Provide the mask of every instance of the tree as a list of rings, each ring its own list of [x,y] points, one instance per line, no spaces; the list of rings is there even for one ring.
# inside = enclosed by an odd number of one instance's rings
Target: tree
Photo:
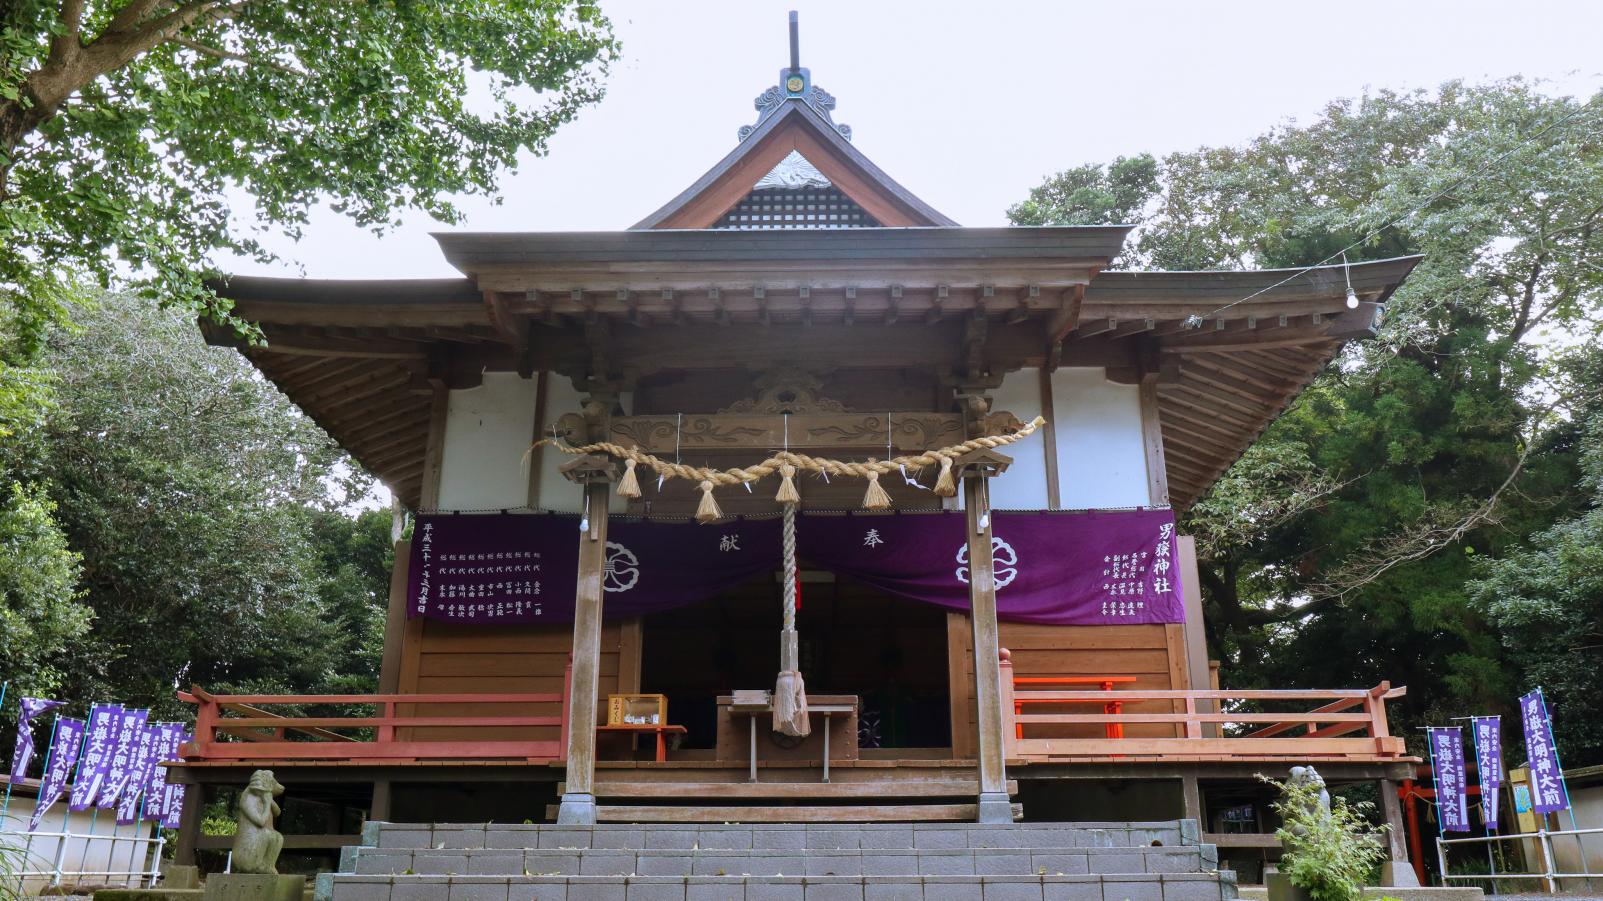
[[[1173,153],[1158,164],[1158,188],[1140,220],[1126,263],[1155,269],[1297,266],[1419,253],[1426,258],[1390,303],[1380,339],[1348,348],[1186,516],[1185,528],[1198,535],[1210,644],[1234,685],[1326,685],[1402,681],[1414,688],[1405,717],[1424,717],[1421,700],[1458,713],[1507,705],[1518,687],[1502,666],[1510,652],[1467,595],[1479,559],[1499,557],[1580,504],[1574,447],[1555,440],[1547,397],[1565,365],[1541,348],[1542,329],[1585,335],[1603,310],[1603,147],[1596,141],[1603,103],[1549,97],[1527,82],[1516,80],[1336,101],[1313,123],[1279,127],[1243,146]],[[1029,221],[1082,221],[1086,202],[1028,209]]]
[[[609,24],[591,0],[459,0],[455,2],[343,2],[339,0],[14,0],[0,6],[0,299],[15,339],[34,346],[72,301],[84,298],[80,278],[103,286],[128,280],[148,297],[221,315],[226,309],[202,284],[216,253],[270,256],[250,234],[241,232],[227,191],[242,187],[254,202],[254,228],[298,234],[312,207],[323,201],[365,226],[382,228],[408,206],[454,222],[451,195],[495,192],[500,170],[514,166],[521,151],[543,152],[552,132],[602,95],[599,78],[616,51]]]
[[[1474,603],[1503,641],[1520,687],[1541,686],[1554,713],[1555,736],[1567,767],[1603,764],[1603,724],[1594,713],[1603,709],[1603,353],[1594,347],[1579,355],[1587,359],[1578,365],[1591,377],[1581,381],[1591,408],[1583,421],[1571,424],[1579,434],[1583,472],[1582,485],[1591,490],[1587,508],[1534,535],[1530,542],[1501,559],[1484,561],[1481,578],[1468,585]]]
[[[9,681],[18,695],[49,695],[62,689],[68,674],[65,664],[76,640],[89,630],[91,616],[78,597],[79,556],[68,548],[66,537],[52,518],[53,504],[39,492],[14,483],[0,500],[0,681]],[[14,704],[2,712],[7,721],[14,721]]]
[[[1135,223],[1146,217],[1148,204],[1160,193],[1157,161],[1151,154],[1141,154],[1134,157],[1118,157],[1110,165],[1088,164],[1070,169],[1048,178],[1042,185],[1032,189],[1029,199],[1010,208],[1007,213],[1014,225],[1086,225]]]
[[[376,678],[388,577],[375,575],[387,561],[388,514],[344,515],[339,508],[370,485],[324,433],[232,350],[205,346],[190,318],[141,299],[117,298],[74,313],[84,328],[52,335],[40,363],[55,374],[57,406],[33,453],[9,457],[6,475],[47,491],[67,545],[81,559],[80,606],[93,613],[92,628],[57,658],[63,696],[81,702],[104,698],[154,708],[161,716],[183,715],[172,689],[194,683],[218,690],[282,692],[372,688]]]

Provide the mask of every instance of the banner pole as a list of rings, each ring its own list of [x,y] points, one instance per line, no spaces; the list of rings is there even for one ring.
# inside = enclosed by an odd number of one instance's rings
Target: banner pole
[[[12,794],[13,784],[12,776],[16,774],[10,774],[8,779],[3,803],[0,803],[0,831],[3,829],[9,813],[9,806]],[[9,688],[9,680],[0,684],[0,711],[3,711],[3,704]],[[19,706],[19,719],[18,724],[19,732],[22,727],[20,710]]]
[[[60,717],[59,713],[53,720],[51,734],[46,752],[43,772],[48,773],[55,748],[54,744]],[[31,845],[33,837],[33,829],[28,829],[24,844],[23,859],[24,866],[27,866],[31,858]],[[9,782],[7,800],[9,801]]]
[[[84,837],[84,846],[80,862],[80,879],[86,865],[89,848],[92,843],[98,819],[98,805],[91,803],[91,822],[88,833]],[[90,732],[93,726],[93,715],[95,707],[101,706],[98,702],[91,705],[85,728],[84,751],[79,756],[75,778],[81,778],[83,761],[88,749]],[[69,817],[71,812],[69,795]],[[111,748],[106,752],[111,754]],[[98,799],[89,799],[93,802]],[[112,721],[116,722],[115,716]]]
[[[1426,745],[1431,764],[1433,791],[1432,802],[1436,809],[1438,834],[1435,840],[1440,870],[1439,877],[1443,886],[1448,886],[1445,850],[1441,843],[1444,830],[1441,809],[1442,788],[1440,783],[1439,774],[1434,756],[1434,745],[1427,727],[1427,740]]]

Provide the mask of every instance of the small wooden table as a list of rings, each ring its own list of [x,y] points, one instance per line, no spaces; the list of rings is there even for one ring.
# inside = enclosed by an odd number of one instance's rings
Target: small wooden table
[[[858,704],[855,698],[849,703],[831,703],[809,704],[808,715],[819,714],[824,716],[822,765],[823,771],[822,782],[829,783],[831,717],[836,714],[855,715],[858,711]],[[749,724],[749,782],[758,782],[757,765],[757,720],[759,716],[771,715],[773,709],[771,700],[766,704],[729,704],[729,714],[747,716]]]
[[[659,724],[602,724],[597,726],[597,733],[605,733],[609,732],[634,734],[647,733],[655,733],[656,746],[655,761],[660,762],[666,762],[666,744],[665,737],[666,733],[683,734],[687,732],[687,728],[681,725]]]

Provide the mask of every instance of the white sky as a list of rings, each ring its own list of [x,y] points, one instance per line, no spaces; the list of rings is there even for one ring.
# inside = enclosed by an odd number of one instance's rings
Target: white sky
[[[1241,143],[1286,119],[1312,120],[1327,101],[1377,88],[1432,87],[1451,78],[1481,80],[1517,74],[1552,80],[1554,93],[1589,95],[1603,85],[1603,2],[1415,2],[1058,2],[1014,0],[601,0],[623,45],[604,100],[556,135],[545,158],[530,158],[503,182],[504,205],[465,199],[466,228],[477,230],[602,230],[626,228],[689,185],[734,146],[738,127],[755,119],[752,101],[788,62],[786,10],[800,10],[802,63],[838,101],[835,119],[853,126],[855,146],[909,189],[963,225],[1005,225],[1004,211],[1050,172],[1126,154]],[[410,215],[399,229],[377,238],[328,211],[319,211],[302,242],[268,241],[288,262],[271,268],[240,261],[223,267],[239,273],[350,277],[417,277],[453,275],[428,233],[442,227],[423,214]]]

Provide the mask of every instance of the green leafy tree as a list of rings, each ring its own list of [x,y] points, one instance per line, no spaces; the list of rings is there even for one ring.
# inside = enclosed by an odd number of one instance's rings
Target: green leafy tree
[[[1029,199],[1008,209],[1009,219],[1016,225],[1086,225],[1135,223],[1145,218],[1147,206],[1160,194],[1158,162],[1151,154],[1141,154],[1134,157],[1118,157],[1110,165],[1086,164],[1054,175],[1032,190]]]
[[[1603,764],[1603,724],[1595,714],[1603,708],[1603,409],[1597,410],[1581,428],[1583,483],[1591,492],[1588,508],[1534,535],[1530,543],[1500,559],[1486,561],[1482,578],[1469,584],[1471,596],[1495,632],[1503,638],[1520,687],[1541,686],[1554,714],[1555,736],[1567,767]],[[1594,392],[1592,406],[1603,408],[1603,392]],[[1603,389],[1603,379],[1592,384]],[[1593,359],[1603,359],[1594,349]]]
[[[39,491],[13,483],[0,499],[0,681],[9,681],[14,695],[49,695],[63,689],[68,673],[65,665],[78,640],[90,629],[90,612],[78,597],[79,556],[69,548],[66,537],[52,517],[53,503]],[[8,722],[15,720],[13,704],[4,713]]]
[[[223,310],[201,281],[215,253],[269,256],[240,222],[297,236],[313,205],[325,202],[365,226],[382,227],[408,207],[454,222],[453,195],[495,192],[500,171],[515,165],[520,151],[543,152],[552,132],[601,95],[600,76],[616,51],[609,24],[591,0],[458,0],[454,2],[345,2],[341,0],[13,0],[0,6],[0,300],[19,340],[36,343],[81,293],[73,280],[78,274],[103,286],[128,281],[167,303]],[[239,215],[232,188],[242,188],[254,202],[254,223]]]
[[[1321,686],[1405,682],[1413,688],[1403,719],[1505,706],[1519,681],[1504,664],[1513,649],[1468,596],[1479,558],[1499,558],[1585,500],[1576,487],[1576,448],[1553,437],[1570,401],[1548,403],[1566,363],[1544,352],[1544,329],[1574,336],[1595,335],[1603,305],[1603,101],[1554,98],[1521,80],[1479,85],[1449,83],[1437,91],[1391,92],[1331,103],[1313,123],[1281,126],[1240,147],[1208,148],[1166,156],[1158,166],[1159,189],[1140,220],[1128,264],[1156,269],[1309,266],[1346,253],[1352,261],[1423,252],[1425,260],[1390,302],[1380,339],[1348,348],[1189,513],[1185,527],[1198,536],[1210,644],[1233,685]],[[1082,221],[1086,203],[1065,201],[1060,210],[1031,209],[1028,221]]]
[[[205,346],[188,316],[134,298],[112,298],[97,307],[74,312],[84,328],[51,338],[39,364],[55,373],[58,409],[45,426],[39,452],[13,458],[13,473],[48,490],[65,541],[82,560],[81,603],[94,612],[93,627],[60,661],[65,696],[83,702],[103,697],[154,708],[163,716],[182,714],[172,689],[195,683],[217,690],[284,692],[372,687],[388,587],[374,573],[383,566],[388,515],[348,517],[337,508],[369,485],[325,434],[231,350]]]

